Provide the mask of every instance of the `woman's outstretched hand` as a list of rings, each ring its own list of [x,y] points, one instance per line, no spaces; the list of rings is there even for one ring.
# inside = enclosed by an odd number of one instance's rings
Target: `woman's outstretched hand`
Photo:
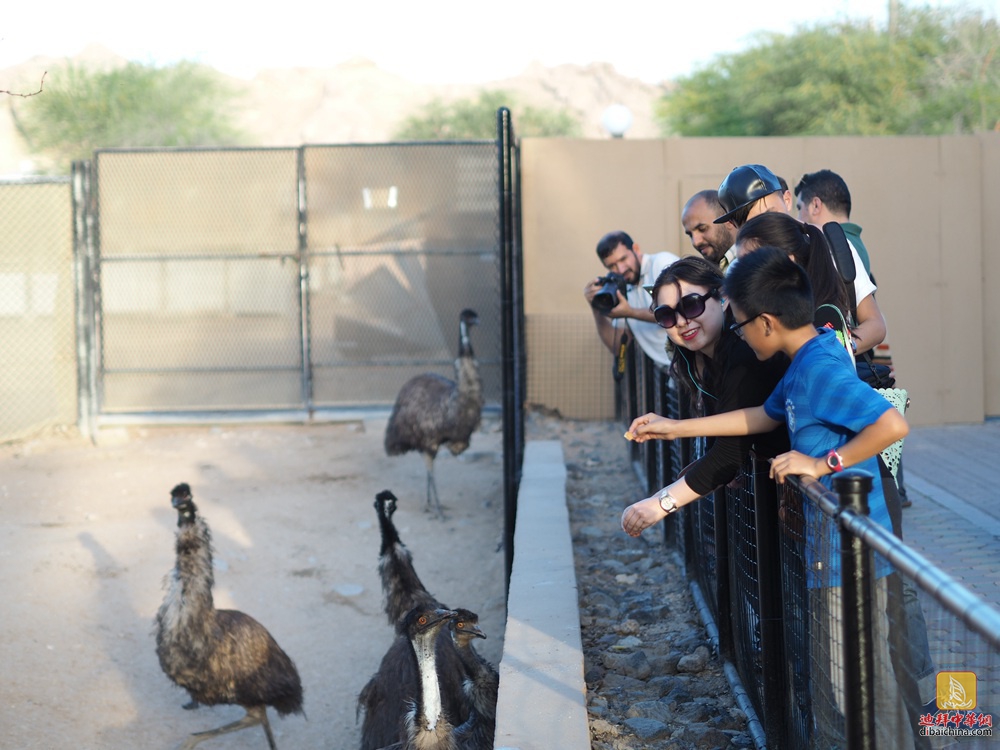
[[[682,420],[676,420],[663,417],[654,413],[648,413],[634,419],[624,437],[629,440],[641,443],[653,439],[663,439],[672,440],[680,436],[678,429]]]
[[[667,515],[661,508],[657,497],[653,496],[637,502],[627,507],[623,512],[621,521],[622,529],[632,537],[638,537],[642,531],[663,519]]]

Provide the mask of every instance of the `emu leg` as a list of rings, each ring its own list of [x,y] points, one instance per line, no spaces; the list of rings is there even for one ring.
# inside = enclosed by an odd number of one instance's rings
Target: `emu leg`
[[[229,733],[258,725],[263,725],[269,744],[270,750],[276,750],[276,746],[267,720],[266,707],[262,706],[256,706],[247,709],[245,716],[236,721],[213,730],[209,730],[192,734],[180,747],[179,750],[190,750],[205,740],[219,735]]]
[[[433,458],[428,458],[427,463],[428,468],[427,475],[427,500],[426,511],[432,512],[442,520],[445,518],[444,512],[440,502],[434,476],[434,462]]]

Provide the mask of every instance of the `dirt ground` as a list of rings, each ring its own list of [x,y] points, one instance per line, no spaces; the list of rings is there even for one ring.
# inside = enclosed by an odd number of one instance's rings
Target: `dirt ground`
[[[243,715],[238,706],[182,710],[188,696],[161,673],[154,650],[153,619],[163,597],[162,579],[172,567],[176,515],[170,506],[169,490],[186,480],[215,540],[215,605],[243,610],[263,623],[296,662],[304,684],[306,717],[270,718],[280,750],[349,750],[359,743],[354,701],[393,638],[382,609],[377,564],[379,533],[372,504],[377,491],[390,488],[400,499],[395,519],[424,583],[440,600],[477,611],[488,637],[479,650],[493,662],[500,662],[504,621],[502,529],[502,440],[498,421],[486,419],[463,457],[439,454],[435,475],[448,518],[443,522],[424,512],[425,462],[417,453],[388,459],[382,450],[384,420],[318,425],[117,428],[104,431],[96,446],[78,438],[56,435],[0,447],[0,660],[0,746],[6,750],[80,748],[103,750],[176,747],[192,732],[218,727]],[[254,728],[206,742],[205,749],[267,748],[262,730]]]

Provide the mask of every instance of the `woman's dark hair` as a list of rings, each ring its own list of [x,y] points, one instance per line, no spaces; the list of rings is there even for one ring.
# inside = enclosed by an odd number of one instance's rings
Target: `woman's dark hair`
[[[701,384],[713,382],[712,373],[724,371],[724,343],[737,337],[729,331],[727,314],[714,359],[672,344],[673,349],[670,370],[672,377],[687,390],[692,409],[697,411],[701,394],[712,395]],[[701,257],[692,255],[679,259],[662,270],[656,280],[652,290],[653,308],[657,305],[658,293],[664,285],[671,284],[676,287],[680,296],[680,280],[711,290],[721,288],[724,278],[720,268]],[[696,372],[700,369],[701,377],[696,379]]]
[[[831,250],[821,228],[800,222],[789,215],[777,212],[769,212],[757,216],[750,220],[738,230],[735,241],[737,245],[744,246],[753,251],[765,246],[772,246],[783,250],[804,268],[809,278],[816,306],[831,304],[839,308],[845,317],[849,317],[849,297],[845,284],[834,263]]]

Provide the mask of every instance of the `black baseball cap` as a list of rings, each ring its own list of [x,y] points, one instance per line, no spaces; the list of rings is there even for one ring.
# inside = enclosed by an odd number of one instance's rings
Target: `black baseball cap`
[[[720,224],[730,221],[735,213],[769,194],[783,190],[778,177],[765,166],[757,164],[749,164],[734,168],[722,182],[718,190],[719,202],[727,213],[715,219],[713,223]]]

